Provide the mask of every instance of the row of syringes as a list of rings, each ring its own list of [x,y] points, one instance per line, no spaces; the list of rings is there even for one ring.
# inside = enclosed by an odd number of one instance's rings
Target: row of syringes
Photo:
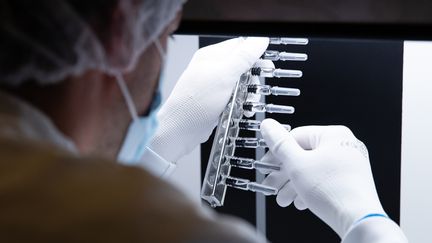
[[[258,192],[268,195],[273,195],[277,193],[277,189],[260,184],[246,179],[229,176],[224,176],[225,185],[243,190]],[[259,169],[276,171],[280,170],[280,166],[276,164],[258,161],[253,159],[226,155],[224,158],[231,166],[246,169]],[[301,78],[303,74],[300,70],[281,69],[264,67],[255,67],[251,69],[251,75],[269,78]],[[247,86],[248,93],[264,95],[269,95],[300,96],[300,90],[292,88],[284,88],[275,86],[251,84]],[[294,107],[290,106],[269,104],[258,102],[245,102],[242,108],[246,111],[257,112],[280,113],[290,114],[294,113]],[[266,60],[277,61],[306,61],[308,57],[307,54],[301,53],[282,52],[271,50],[266,50],[261,58]],[[232,146],[244,148],[250,148],[267,147],[265,141],[259,138],[231,137],[227,141],[227,146]],[[295,45],[304,45],[308,44],[308,39],[296,38],[270,38],[270,44]],[[242,119],[238,123],[239,128],[244,130],[259,131],[261,121]],[[290,125],[283,125],[287,130],[291,129]]]

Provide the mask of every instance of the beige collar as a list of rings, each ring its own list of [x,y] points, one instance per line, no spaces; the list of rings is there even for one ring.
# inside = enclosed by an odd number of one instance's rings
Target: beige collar
[[[62,134],[48,117],[30,104],[18,98],[4,92],[0,90],[0,137],[6,137],[14,139],[25,139],[50,143],[72,152],[75,153],[79,153],[72,141],[63,134]]]

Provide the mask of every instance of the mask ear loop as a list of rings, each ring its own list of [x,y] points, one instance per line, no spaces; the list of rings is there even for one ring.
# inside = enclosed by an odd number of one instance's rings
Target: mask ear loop
[[[158,39],[154,41],[154,43],[160,55],[161,59],[162,66],[163,65],[165,65],[166,59],[166,51],[165,51],[160,43],[160,42]]]
[[[118,73],[115,73],[114,75],[121,91],[124,98],[129,111],[133,120],[136,121],[139,119],[135,105],[132,99],[129,91],[122,75]]]
[[[126,85],[125,81],[123,77],[120,73],[116,72],[114,75],[121,91],[124,98],[129,111],[133,120],[136,121],[139,119],[136,107],[132,99],[129,91]],[[166,56],[166,54],[159,41],[160,40],[155,40],[154,43],[161,57],[161,60],[162,64],[165,64]]]

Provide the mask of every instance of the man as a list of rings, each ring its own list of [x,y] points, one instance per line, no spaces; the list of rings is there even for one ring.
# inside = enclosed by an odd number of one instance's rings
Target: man
[[[264,238],[256,234],[252,228],[239,220],[216,215],[191,203],[183,195],[161,180],[147,173],[142,167],[159,176],[166,176],[175,166],[176,161],[200,143],[207,140],[230,96],[234,85],[240,75],[254,65],[269,44],[267,38],[234,39],[199,50],[178,82],[170,98],[158,112],[159,82],[164,63],[167,38],[177,28],[183,1],[167,0],[101,0],[89,1],[67,0],[49,0],[41,1],[11,0],[0,3],[1,32],[0,45],[0,196],[0,241],[5,242],[40,241],[81,242],[113,241],[132,242],[265,242]],[[269,175],[264,183],[281,189],[277,199],[283,207],[293,202],[300,209],[309,208],[336,231],[347,242],[388,242],[389,236],[396,242],[404,242],[404,238],[397,225],[387,218],[376,195],[366,153],[348,129],[339,127],[301,128],[291,133],[281,130],[279,124],[268,119],[262,126],[262,132],[272,151],[265,159],[283,162],[283,170]],[[361,168],[353,183],[345,183],[354,172],[339,165],[349,162],[351,168]],[[362,206],[353,202],[361,198]]]

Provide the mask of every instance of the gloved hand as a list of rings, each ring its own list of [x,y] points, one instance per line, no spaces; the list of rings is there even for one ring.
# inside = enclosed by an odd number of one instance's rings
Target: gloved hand
[[[353,223],[369,214],[385,214],[378,197],[375,187],[366,147],[353,134],[346,126],[312,126],[300,127],[289,132],[277,122],[271,119],[265,119],[261,125],[261,132],[270,150],[265,156],[264,161],[275,161],[282,164],[281,170],[269,174],[262,184],[278,188],[277,203],[281,206],[286,207],[294,201],[295,206],[301,210],[308,208],[332,228],[342,238]]]
[[[197,146],[208,139],[217,123],[220,115],[230,99],[234,88],[241,75],[253,66],[267,48],[269,42],[268,38],[236,38],[203,48],[196,52],[187,68],[181,76],[171,94],[166,102],[158,113],[159,127],[149,148],[168,161],[175,162],[181,157],[189,153]]]

